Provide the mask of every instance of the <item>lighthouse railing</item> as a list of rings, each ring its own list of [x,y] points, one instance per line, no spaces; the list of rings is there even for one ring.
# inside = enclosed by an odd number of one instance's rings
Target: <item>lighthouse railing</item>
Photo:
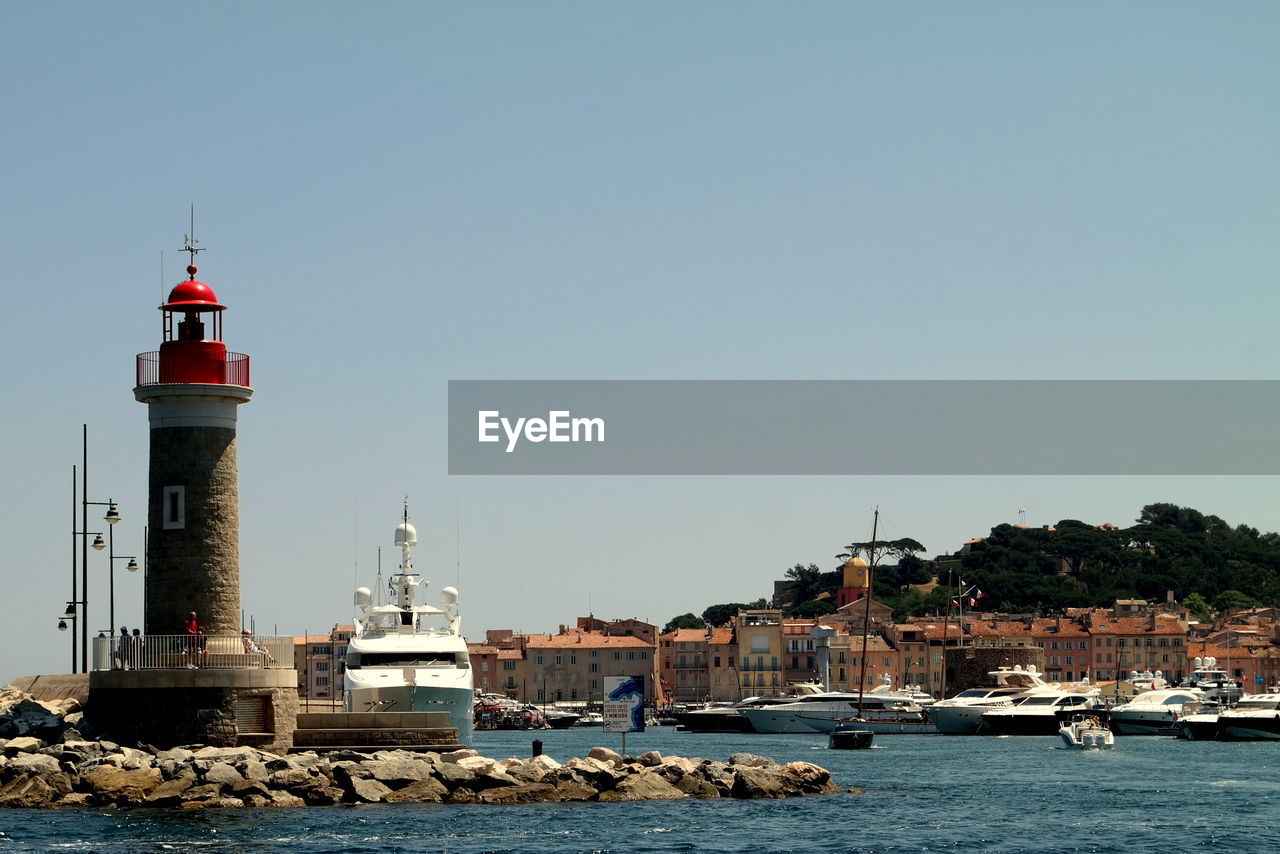
[[[107,636],[103,634],[93,640],[92,666],[94,670],[193,669],[290,669],[294,668],[292,636],[271,636],[247,638],[243,635],[151,635]]]
[[[193,380],[175,380],[170,377],[200,376],[199,382],[250,387],[250,358],[246,354],[230,352],[225,353],[225,358],[210,366],[208,353],[201,350],[188,354],[181,352],[165,352],[163,371],[160,351],[152,351],[138,354],[136,364],[136,386],[144,386],[180,382],[190,382]]]

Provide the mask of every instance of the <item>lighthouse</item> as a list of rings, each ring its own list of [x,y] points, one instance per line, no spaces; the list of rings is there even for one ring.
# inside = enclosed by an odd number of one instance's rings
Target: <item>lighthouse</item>
[[[123,743],[139,741],[162,748],[195,743],[219,746],[251,745],[282,753],[291,746],[298,708],[297,673],[292,667],[292,640],[261,639],[275,655],[241,632],[238,480],[236,446],[238,409],[252,397],[248,355],[229,351],[223,339],[223,306],[211,287],[197,279],[195,239],[188,237],[188,278],[172,288],[161,309],[162,339],[158,350],[137,355],[134,397],[148,408],[149,443],[147,572],[144,587],[144,636],[123,666],[96,667],[90,672],[88,714],[95,728]],[[187,619],[194,613],[200,631],[192,632]]]
[[[150,442],[148,489],[149,498],[145,630],[148,635],[180,634],[188,615],[194,612],[207,635],[232,635],[240,631],[239,526],[236,436],[238,408],[251,398],[249,356],[229,351],[222,339],[224,307],[209,286],[197,279],[195,263],[187,267],[189,279],[178,284],[159,308],[163,315],[161,349],[138,355],[135,398],[148,406]]]

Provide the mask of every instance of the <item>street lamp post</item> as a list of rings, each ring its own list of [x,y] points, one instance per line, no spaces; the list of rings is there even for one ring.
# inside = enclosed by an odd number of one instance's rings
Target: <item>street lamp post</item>
[[[114,555],[113,531],[115,522],[119,521],[119,515],[115,504],[111,503],[106,517],[110,525],[108,535],[108,544],[110,571],[109,578],[109,623],[113,636],[116,629],[114,610],[114,567],[117,560],[129,560],[126,569],[130,572],[135,572],[139,569],[135,555]],[[112,514],[115,514],[115,520],[111,519]]]
[[[67,630],[67,622],[70,621],[73,625],[71,650],[72,654],[72,673],[76,673],[77,661],[77,636],[74,626],[77,619],[76,608],[77,602],[73,600],[67,602],[67,606],[65,611],[58,619],[57,627],[59,631],[64,632]]]

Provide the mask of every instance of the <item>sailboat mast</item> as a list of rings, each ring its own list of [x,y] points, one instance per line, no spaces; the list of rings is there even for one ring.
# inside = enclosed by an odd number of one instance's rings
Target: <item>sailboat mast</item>
[[[870,604],[873,587],[873,574],[878,527],[878,505],[874,511],[872,539],[869,548],[866,582],[867,586],[864,606],[864,629],[862,639],[862,651],[859,681],[859,691],[857,715],[861,719],[863,712],[863,703],[865,692],[865,680],[868,651],[869,626],[870,622]]]

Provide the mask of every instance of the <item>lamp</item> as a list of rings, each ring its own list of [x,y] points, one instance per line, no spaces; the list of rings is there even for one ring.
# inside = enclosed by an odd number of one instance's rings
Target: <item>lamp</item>
[[[97,534],[91,545],[95,550],[100,551],[106,547],[106,544],[101,534]]]

